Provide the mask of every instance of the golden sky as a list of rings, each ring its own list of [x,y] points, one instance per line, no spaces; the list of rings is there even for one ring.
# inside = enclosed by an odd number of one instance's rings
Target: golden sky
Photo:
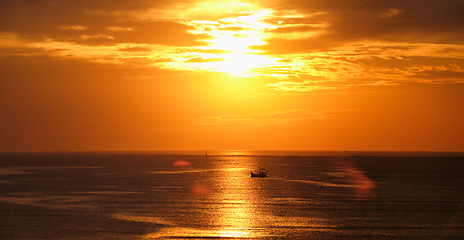
[[[464,1],[458,0],[279,0],[255,1],[151,0],[89,0],[77,1],[43,0],[0,0],[0,151],[51,151],[62,149],[89,151],[102,150],[221,150],[228,149],[267,150],[464,151]]]

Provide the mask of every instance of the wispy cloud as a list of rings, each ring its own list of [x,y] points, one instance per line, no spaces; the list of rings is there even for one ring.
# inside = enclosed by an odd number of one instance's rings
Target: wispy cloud
[[[192,58],[186,61],[188,63],[206,63],[211,62],[224,61],[224,59],[218,58],[207,58],[207,59],[200,57],[194,57],[196,58]]]
[[[274,125],[291,124],[291,122],[295,122],[300,121],[311,119],[328,119],[335,118],[338,112],[354,111],[352,110],[321,110],[299,109],[291,109],[293,110],[271,112],[267,113],[258,114],[238,115],[224,115],[201,118],[196,119],[196,125],[217,125],[234,127],[241,126],[251,126],[270,125]]]

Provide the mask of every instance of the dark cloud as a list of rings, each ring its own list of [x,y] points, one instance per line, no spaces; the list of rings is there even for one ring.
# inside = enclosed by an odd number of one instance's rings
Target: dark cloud
[[[464,43],[464,1],[458,0],[357,0],[350,1],[342,0],[311,1],[295,0],[279,0],[275,1],[262,1],[263,5],[279,10],[291,10],[309,14],[306,21],[318,24],[324,24],[328,27],[320,34],[310,38],[293,40],[287,40],[281,37],[277,36],[269,40],[269,45],[260,47],[260,49],[273,53],[286,53],[305,52],[334,47],[353,42],[366,40],[397,41],[416,43]],[[277,29],[275,31],[286,31]],[[300,19],[299,22],[306,22]]]
[[[328,40],[325,35],[325,37],[315,37],[299,39],[287,39],[275,37],[267,40],[267,45],[255,46],[251,46],[250,49],[255,50],[260,50],[264,51],[264,54],[286,54],[301,53],[318,51],[323,50],[327,50],[335,46],[341,45],[344,41],[333,39]]]
[[[318,30],[321,28],[316,26],[310,25],[298,25],[296,26],[288,26],[290,27],[277,28],[270,31],[270,32],[278,34],[281,33],[286,33],[301,32],[305,32]]]
[[[135,52],[150,52],[151,50],[150,48],[138,47],[128,47],[124,48],[120,48],[118,51]]]
[[[194,46],[205,45],[200,40],[207,38],[207,35],[196,35],[188,33],[193,27],[171,21],[160,21],[150,20],[142,21],[121,13],[144,11],[159,7],[166,8],[172,1],[54,1],[50,0],[42,1],[27,1],[0,1],[0,32],[16,33],[21,38],[33,41],[42,41],[49,39],[65,42],[73,42],[84,45],[112,45],[120,43],[135,43],[156,44],[174,46]]]
[[[320,23],[312,19],[307,18],[295,17],[290,17],[286,15],[279,16],[278,12],[277,14],[276,12],[276,16],[265,20],[266,23],[271,24],[277,25],[278,24],[283,26],[288,24],[292,25],[303,24],[315,24]]]
[[[220,30],[225,31],[240,31],[245,30],[248,28],[238,27],[222,27],[224,28],[220,28]]]
[[[448,70],[442,70],[444,71],[436,70],[426,70],[415,74],[413,77],[429,80],[457,80],[461,82],[464,82],[464,72],[460,72]]]
[[[131,22],[127,23],[126,27],[135,29],[132,31],[122,31],[111,33],[115,38],[114,41],[121,43],[136,43],[157,44],[175,46],[194,46],[205,45],[205,43],[199,42],[197,40],[208,39],[208,35],[192,35],[186,31],[194,29],[192,27],[174,22]]]
[[[362,64],[366,66],[377,67],[385,67],[389,68],[402,69],[413,68],[419,66],[443,66],[443,64],[448,65],[463,66],[464,64],[464,59],[456,59],[444,57],[431,57],[409,56],[408,57],[402,56],[397,56],[401,58],[381,58],[372,56],[365,59],[352,60],[348,62],[350,62]],[[334,58],[338,60],[342,60],[342,58]]]

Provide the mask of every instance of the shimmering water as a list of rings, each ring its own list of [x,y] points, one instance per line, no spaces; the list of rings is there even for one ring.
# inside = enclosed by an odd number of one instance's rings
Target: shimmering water
[[[464,239],[464,158],[463,154],[439,153],[325,153],[283,152],[265,153],[223,152],[210,153],[206,156],[195,153],[176,154],[134,153],[76,153],[69,152],[28,154],[6,153],[0,154],[0,239],[164,239],[227,238],[252,239]],[[250,172],[259,166],[268,169],[268,178],[250,178]]]

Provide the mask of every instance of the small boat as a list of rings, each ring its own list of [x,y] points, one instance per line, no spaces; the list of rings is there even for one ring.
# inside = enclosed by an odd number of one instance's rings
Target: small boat
[[[263,168],[259,168],[258,171],[253,171],[252,170],[251,175],[252,179],[254,177],[267,177],[267,170]]]

